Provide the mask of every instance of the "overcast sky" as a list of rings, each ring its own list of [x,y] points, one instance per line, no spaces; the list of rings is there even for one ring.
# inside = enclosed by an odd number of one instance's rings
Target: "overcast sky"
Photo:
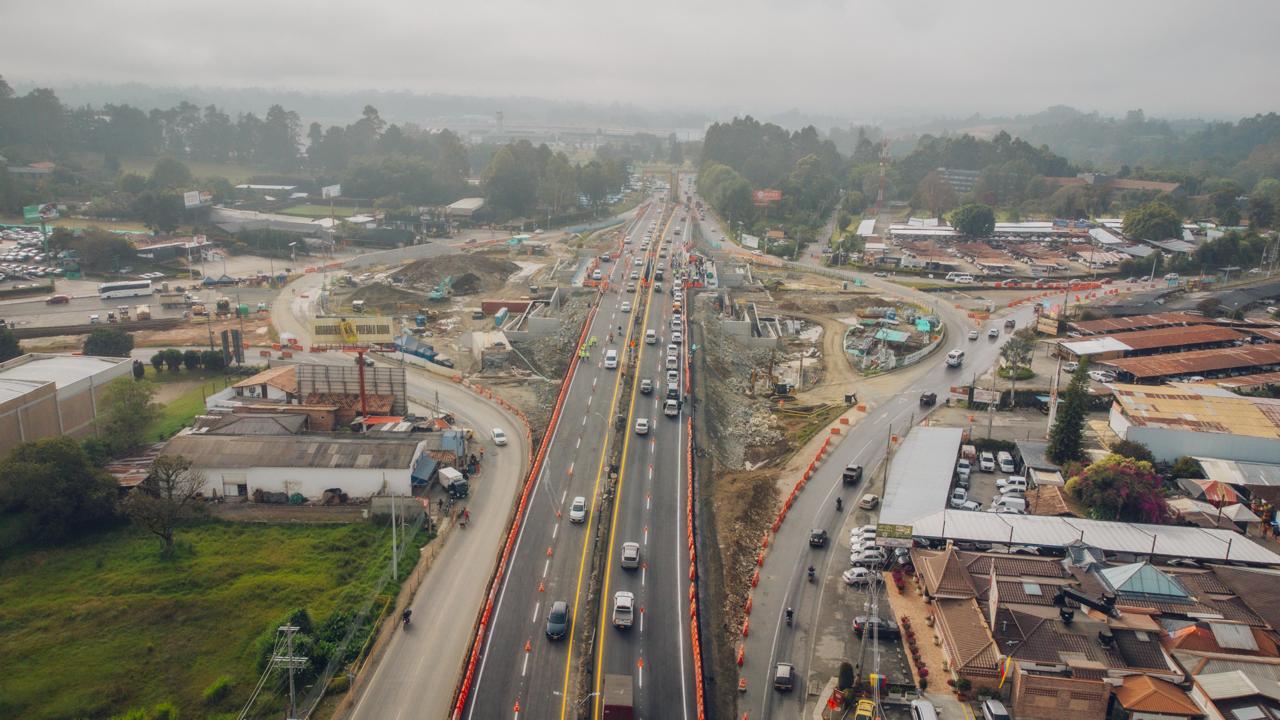
[[[1030,112],[1060,103],[1114,115],[1141,106],[1149,115],[1234,117],[1279,109],[1280,1],[1260,0],[1221,2],[1154,0],[962,2],[942,0],[647,0],[636,2],[585,0],[227,0],[206,3],[163,0],[3,0],[0,4],[0,73],[12,79],[58,83],[78,81],[137,82],[161,85],[248,86],[322,90],[381,89],[486,96],[516,95],[724,113],[798,110],[865,120],[921,114],[954,116]]]

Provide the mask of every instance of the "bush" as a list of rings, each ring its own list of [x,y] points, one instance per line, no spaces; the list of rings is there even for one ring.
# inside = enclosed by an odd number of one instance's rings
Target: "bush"
[[[226,698],[229,694],[231,689],[232,681],[230,675],[223,675],[218,678],[203,691],[202,698],[205,705],[216,705]]]
[[[334,675],[329,682],[326,688],[326,694],[341,694],[347,692],[350,687],[350,678],[344,673],[340,673]]]
[[[1017,373],[1016,380],[1020,381],[1029,379],[1035,376],[1035,374],[1030,368],[1024,367],[1019,367]],[[1010,367],[1001,367],[998,371],[999,377],[1007,379],[1010,377]]]
[[[1120,440],[1110,447],[1110,451],[1114,454],[1142,461],[1150,462],[1154,462],[1154,457],[1151,451],[1142,443],[1126,440]]]
[[[90,356],[127,358],[134,346],[134,339],[131,334],[117,329],[100,328],[92,331],[86,339],[82,347],[84,354]]]
[[[1205,476],[1203,470],[1199,462],[1194,458],[1187,456],[1180,456],[1173,464],[1171,470],[1173,477],[1180,478],[1203,479]]]
[[[202,358],[201,351],[189,349],[183,352],[182,360],[185,367],[189,372],[200,368]]]

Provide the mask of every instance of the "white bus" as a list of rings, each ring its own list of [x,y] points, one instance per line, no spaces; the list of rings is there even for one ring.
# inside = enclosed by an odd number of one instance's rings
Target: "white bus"
[[[133,280],[129,281],[108,282],[100,284],[98,292],[101,299],[105,299],[152,295],[152,280]]]

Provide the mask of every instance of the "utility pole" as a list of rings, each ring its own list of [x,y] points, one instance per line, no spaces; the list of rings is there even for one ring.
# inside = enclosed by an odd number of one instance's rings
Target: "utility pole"
[[[301,628],[287,625],[278,627],[278,632],[284,633],[286,650],[284,655],[276,655],[271,658],[271,662],[278,667],[285,667],[288,672],[289,698],[289,706],[286,716],[287,720],[298,720],[296,700],[295,670],[306,666],[309,659],[303,656],[294,656],[293,651],[293,637]]]
[[[392,581],[398,580],[398,565],[397,561],[398,555],[396,525],[396,515],[395,511],[396,507],[395,497],[394,492],[391,496],[391,537],[392,543],[391,566]]]

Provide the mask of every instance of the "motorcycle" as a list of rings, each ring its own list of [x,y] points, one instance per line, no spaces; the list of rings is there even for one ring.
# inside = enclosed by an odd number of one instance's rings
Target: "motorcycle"
[[[808,567],[808,581],[811,583],[815,582],[815,570],[813,566]]]
[[[790,608],[786,608],[785,614],[786,624],[791,627],[793,623],[794,611]]]
[[[411,620],[412,610],[407,608],[402,614],[402,624],[406,627],[410,624]]]

